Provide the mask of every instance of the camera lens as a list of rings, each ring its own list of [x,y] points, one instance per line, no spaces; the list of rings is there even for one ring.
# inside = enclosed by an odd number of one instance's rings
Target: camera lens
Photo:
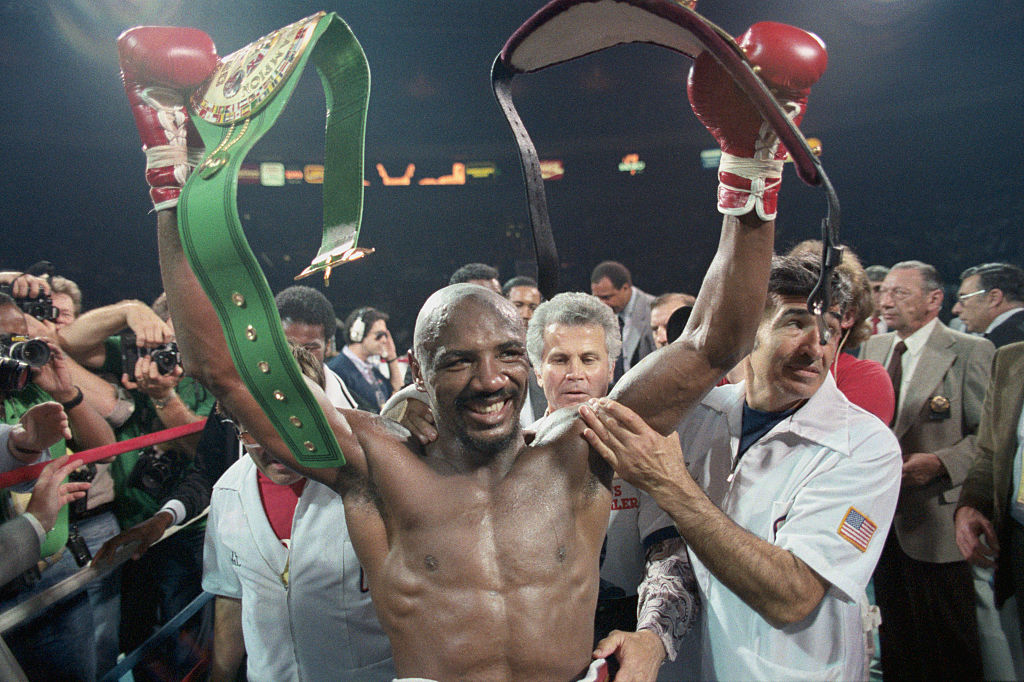
[[[10,348],[10,357],[24,362],[33,367],[41,367],[49,362],[51,355],[50,347],[43,341],[39,339],[31,339],[13,343]]]
[[[149,351],[149,355],[152,360],[157,366],[158,372],[165,375],[173,372],[175,367],[180,363],[180,355],[176,343],[172,342]]]
[[[4,357],[0,356],[0,390],[5,391],[18,391],[25,387],[30,377],[30,369],[27,363],[8,357]]]

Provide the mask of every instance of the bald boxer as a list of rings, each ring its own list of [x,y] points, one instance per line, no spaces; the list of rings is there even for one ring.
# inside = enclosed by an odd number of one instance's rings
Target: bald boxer
[[[348,463],[344,467],[315,469],[300,466],[238,375],[230,357],[215,312],[185,259],[177,227],[175,174],[151,167],[171,155],[148,155],[157,219],[161,270],[187,370],[209,387],[271,456],[342,495],[350,537],[365,571],[378,615],[392,642],[396,670],[401,676],[438,679],[574,679],[591,664],[592,616],[598,589],[598,557],[610,510],[612,471],[581,437],[583,426],[572,409],[559,412],[527,447],[518,422],[529,374],[523,327],[513,305],[496,293],[474,285],[451,285],[428,298],[417,318],[411,367],[415,383],[427,392],[439,438],[424,447],[398,424],[365,412],[337,410],[312,386]],[[774,206],[778,185],[777,141],[765,139],[760,120],[724,74],[711,68],[697,78],[708,79],[691,104],[729,155],[748,157],[744,179],[720,194],[719,210],[725,214],[720,243],[683,338],[644,360],[621,380],[612,395],[666,435],[702,395],[749,349],[763,304],[774,235]],[[186,48],[143,50],[146,60],[122,59],[126,89],[136,108],[146,100],[138,93],[158,84],[180,92],[195,84],[182,60],[209,61],[213,44],[196,40]],[[824,55],[795,48],[800,30],[763,24],[748,31],[746,43],[777,46],[768,73],[798,75],[782,89],[801,102],[824,68]],[[140,116],[135,117],[144,141],[185,144],[187,130],[175,136],[153,136],[152,125],[164,125],[169,117]],[[768,156],[754,158],[767,142]]]

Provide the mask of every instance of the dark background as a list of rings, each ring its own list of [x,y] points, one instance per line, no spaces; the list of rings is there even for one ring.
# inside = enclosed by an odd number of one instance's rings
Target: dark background
[[[50,0],[32,3],[0,1],[0,160],[0,267],[22,269],[44,258],[81,285],[89,308],[131,296],[151,300],[160,292],[154,225],[143,177],[144,160],[119,78],[114,39],[124,28],[145,23],[195,26],[209,32],[224,56],[279,27],[322,9],[338,12],[351,26],[368,56],[372,81],[367,133],[365,210],[360,245],[376,247],[376,254],[335,271],[327,292],[341,318],[357,305],[372,304],[391,312],[398,344],[407,346],[416,308],[461,263],[474,260],[496,265],[504,278],[531,270],[525,197],[512,137],[490,92],[489,65],[507,38],[541,3],[531,0],[232,2],[221,0]],[[812,93],[803,131],[824,141],[823,163],[840,197],[843,213],[842,239],[868,264],[918,258],[936,264],[954,288],[961,269],[990,259],[1022,263],[1022,169],[1024,60],[1020,57],[1024,4],[1017,0],[843,0],[701,1],[697,10],[735,35],[760,19],[790,23],[818,33],[829,47],[829,68]],[[696,291],[715,246],[720,218],[714,209],[715,172],[700,167],[699,152],[716,145],[689,110],[684,84],[691,60],[662,48],[623,46],[516,80],[516,102],[542,157],[564,161],[565,179],[545,183],[566,289],[588,289],[589,270],[603,258],[622,260],[647,292]],[[287,286],[320,245],[320,186],[240,186],[239,205],[248,235],[274,290]],[[247,162],[281,161],[291,168],[322,161],[323,95],[310,68],[277,126],[249,155]],[[817,235],[825,207],[823,191],[804,186],[788,168],[780,200],[779,247]],[[498,177],[449,187],[382,187],[374,167],[381,162],[393,177],[415,162],[417,178],[447,174],[456,160],[496,163]],[[634,177],[616,170],[621,157],[637,152],[647,167]]]

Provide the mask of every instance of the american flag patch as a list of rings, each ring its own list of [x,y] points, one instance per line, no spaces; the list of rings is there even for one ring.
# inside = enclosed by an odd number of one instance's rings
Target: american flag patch
[[[867,517],[854,508],[850,507],[838,529],[838,534],[856,547],[862,552],[866,551],[867,547],[877,528],[876,524]]]

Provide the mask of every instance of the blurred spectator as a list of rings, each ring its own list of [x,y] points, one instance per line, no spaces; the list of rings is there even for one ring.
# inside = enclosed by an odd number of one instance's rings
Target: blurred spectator
[[[966,331],[977,334],[982,334],[998,348],[1007,344],[1024,340],[1024,272],[1019,267],[1006,263],[988,263],[966,269],[962,274],[956,302],[951,311],[964,323]]]
[[[890,269],[881,265],[872,265],[865,268],[865,273],[870,283],[873,307],[871,314],[868,319],[872,335],[884,333],[889,331],[884,320],[882,318],[882,313],[880,301],[880,291],[884,280]]]
[[[49,279],[53,304],[60,312],[55,322],[57,331],[68,325],[82,313],[82,294],[78,285],[73,281],[61,276],[54,276]]]
[[[650,326],[657,349],[669,344],[668,332],[667,328],[669,319],[676,310],[683,307],[692,306],[696,300],[694,296],[682,293],[671,292],[660,295],[651,302]]]
[[[622,354],[616,361],[613,377],[613,383],[644,357],[656,348],[651,328],[651,312],[650,307],[654,297],[633,286],[630,272],[623,264],[613,261],[604,261],[596,266],[591,274],[591,293],[611,308],[617,316],[622,338]]]
[[[1017,342],[1000,348],[995,355],[992,382],[984,404],[977,439],[977,456],[968,474],[961,491],[955,516],[957,544],[963,557],[973,565],[989,569],[996,565],[994,585],[994,604],[1001,607],[1008,598],[1015,595],[1018,618],[1015,629],[1006,631],[1006,637],[1018,639],[1010,649],[1024,645],[1024,636],[1019,625],[1024,621],[1024,506],[1017,491],[1021,481],[1023,437],[1019,426],[1024,423],[1024,383],[1020,380],[1024,372],[1024,343]],[[1022,679],[1020,667],[1003,672],[1004,679]]]
[[[524,323],[528,323],[534,312],[543,299],[535,280],[529,277],[517,276],[508,280],[502,287],[502,294],[512,302]]]
[[[966,331],[984,336],[998,348],[1024,339],[1024,273],[1016,266],[1006,263],[986,263],[965,270],[962,274],[956,302],[952,311],[964,325]],[[989,679],[1001,679],[1020,678],[1024,665],[1024,655],[1018,646],[1016,633],[1008,639],[1006,626],[1009,622],[1012,629],[1019,631],[1020,626],[1011,613],[1000,613],[998,605],[1005,597],[993,593],[993,572],[991,567],[978,562],[972,562],[978,623],[985,677]],[[958,544],[963,548],[958,534]]]
[[[513,303],[525,327],[529,322],[542,299],[536,281],[531,278],[523,276],[517,276],[507,281],[502,289],[503,295]],[[547,403],[543,391],[539,385],[535,372],[531,371],[528,376],[528,393],[527,398],[520,413],[520,422],[523,427],[527,427],[547,411]]]
[[[502,293],[502,288],[499,282],[499,274],[498,270],[488,265],[481,263],[468,263],[457,269],[451,276],[449,280],[449,285],[461,283],[471,283],[480,285],[490,289],[500,294]]]
[[[289,342],[300,346],[311,353],[325,368],[325,392],[329,400],[337,407],[345,409],[357,409],[357,402],[345,383],[337,374],[326,366],[326,352],[330,342],[335,337],[336,321],[333,308],[325,296],[319,291],[307,286],[296,285],[287,288],[278,293],[275,300],[282,322],[284,333]],[[396,357],[394,353],[388,357]]]
[[[83,591],[70,596],[4,635],[5,640],[30,678],[48,679],[63,676],[73,679],[92,679],[116,659],[116,647],[107,647],[97,659],[97,633],[103,633],[109,616],[94,607],[102,599]],[[30,382],[19,390],[0,391],[3,422],[9,424],[21,422],[42,404],[55,400],[61,404],[67,416],[76,449],[85,449],[113,443],[114,435],[103,418],[84,398],[81,389],[74,384],[64,355],[56,343],[46,339],[51,357],[43,366],[33,368]],[[90,530],[72,526],[69,534],[68,511],[64,506],[42,546],[40,569],[9,583],[3,590],[1,611],[45,590],[76,572],[82,555],[62,549],[70,537],[83,539]],[[9,296],[0,295],[0,333],[23,337],[28,335],[30,319]],[[4,493],[4,514],[9,518],[18,511],[18,494]],[[50,448],[45,458],[63,456],[67,446],[62,436]]]
[[[332,359],[328,367],[340,377],[355,399],[359,409],[378,413],[391,394],[402,387],[404,378],[401,373],[393,340],[387,327],[388,315],[372,307],[363,307],[355,310],[346,318],[343,334],[347,344],[339,355]],[[388,367],[390,377],[385,377],[378,367],[377,360]]]
[[[195,462],[181,482],[170,492],[157,513],[107,542],[97,556],[98,561],[112,561],[119,547],[138,542],[132,553],[134,558],[141,557],[172,525],[179,525],[193,518],[209,505],[214,482],[238,459],[240,449],[233,428],[217,418],[210,418],[207,422],[196,450]],[[339,377],[324,365],[324,351],[334,333],[334,314],[329,302],[318,290],[303,286],[293,286],[282,291],[275,298],[285,335],[289,342],[306,350],[322,364],[327,398],[338,408],[355,409],[356,403]]]
[[[174,362],[173,327],[160,296],[152,308],[134,299],[86,312],[60,332],[65,345],[87,367],[119,378],[132,402],[131,414],[116,430],[118,441],[193,422],[208,414],[214,402],[212,394],[191,378],[182,378],[182,366]],[[185,607],[200,592],[204,524],[199,522],[160,543],[139,560],[122,566],[120,650],[132,651],[161,625]],[[109,468],[115,484],[114,510],[122,528],[131,528],[158,512],[165,498],[193,467],[198,435],[122,454]],[[167,674],[164,666],[182,676],[196,663],[192,645],[208,636],[208,617],[204,625],[203,611],[184,626],[174,653],[163,650],[135,669],[136,680]],[[161,318],[154,309],[160,309],[165,317]],[[125,335],[135,341],[123,342]]]
[[[51,461],[44,467],[36,481],[25,512],[14,519],[3,523],[0,527],[0,586],[5,585],[11,580],[34,567],[41,556],[40,551],[48,532],[53,529],[60,509],[65,505],[84,496],[90,484],[86,482],[73,482],[61,483],[68,475],[82,464],[81,460],[70,461],[70,455],[65,455]],[[6,424],[0,424],[0,444],[5,446],[6,434],[12,427]],[[48,448],[50,444],[40,445],[40,449]]]

